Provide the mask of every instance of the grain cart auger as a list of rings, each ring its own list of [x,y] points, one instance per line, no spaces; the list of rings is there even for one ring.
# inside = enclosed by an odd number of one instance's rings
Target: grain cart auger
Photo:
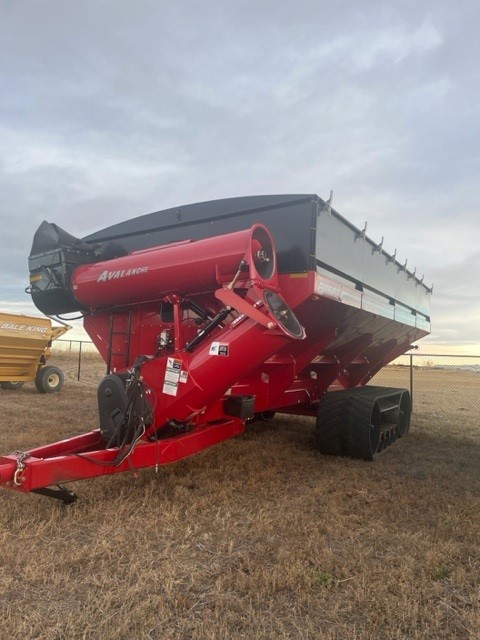
[[[99,428],[80,436],[0,458],[0,484],[22,492],[34,491],[69,501],[76,497],[61,483],[172,462],[242,433],[246,422],[271,416],[276,412],[317,416],[317,446],[324,453],[370,459],[408,431],[411,407],[408,390],[365,386],[379,369],[409,349],[412,343],[429,332],[429,295],[432,291],[394,258],[314,195],[240,197],[190,205],[149,214],[108,228],[79,240],[55,225],[44,222],[36,232],[29,261],[32,301],[48,316],[81,311],[85,328],[107,364],[107,374],[98,387]]]

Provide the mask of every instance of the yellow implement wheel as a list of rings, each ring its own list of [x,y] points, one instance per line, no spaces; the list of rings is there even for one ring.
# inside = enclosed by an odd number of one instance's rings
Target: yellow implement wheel
[[[64,384],[64,374],[60,369],[54,366],[46,366],[39,369],[36,376],[35,383],[38,392],[43,393],[52,393],[59,392],[62,388]]]

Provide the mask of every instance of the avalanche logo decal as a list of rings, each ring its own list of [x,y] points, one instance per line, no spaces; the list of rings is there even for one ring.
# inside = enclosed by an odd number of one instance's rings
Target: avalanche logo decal
[[[97,283],[109,281],[115,279],[132,276],[139,275],[148,272],[148,266],[141,266],[143,267],[132,268],[125,270],[118,270],[114,271],[104,270],[97,279]]]

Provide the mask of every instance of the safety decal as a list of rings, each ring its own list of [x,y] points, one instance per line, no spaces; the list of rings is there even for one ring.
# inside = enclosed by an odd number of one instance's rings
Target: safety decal
[[[186,383],[188,379],[188,372],[184,370],[180,371],[179,382],[184,383]]]
[[[211,347],[210,345],[209,355],[222,356],[228,356],[229,354],[229,345],[225,343],[216,342],[212,342]]]
[[[174,358],[169,357],[167,360],[167,364],[165,373],[165,377],[163,389],[163,393],[168,395],[175,396],[177,395],[179,381],[181,373],[182,361]]]

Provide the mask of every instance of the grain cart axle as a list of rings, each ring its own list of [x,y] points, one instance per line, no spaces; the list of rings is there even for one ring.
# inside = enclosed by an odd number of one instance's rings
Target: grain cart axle
[[[409,349],[412,343],[429,332],[428,306],[430,290],[412,273],[314,195],[235,198],[185,206],[132,219],[79,240],[56,225],[44,222],[36,232],[29,261],[32,300],[40,310],[49,315],[81,311],[85,328],[107,364],[107,374],[98,387],[99,427],[89,433],[20,453],[0,457],[0,485],[23,492],[34,491],[70,502],[76,497],[62,483],[173,462],[242,433],[248,421],[270,417],[276,412],[317,416],[317,443],[323,453],[370,459],[408,431],[411,407],[407,390],[365,386],[378,370]]]

